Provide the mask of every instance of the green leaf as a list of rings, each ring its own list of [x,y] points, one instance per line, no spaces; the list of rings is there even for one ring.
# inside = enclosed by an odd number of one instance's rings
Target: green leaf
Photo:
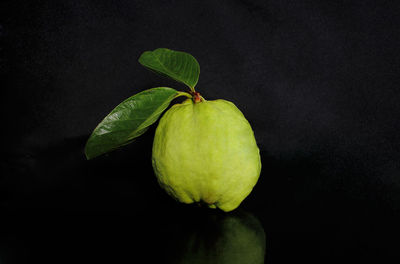
[[[196,59],[191,55],[187,53],[178,51],[174,51],[169,49],[164,48],[160,48],[153,51],[146,51],[140,56],[139,61],[143,66],[160,74],[171,78],[177,81],[185,84],[193,90],[198,81],[200,72],[200,67]]]
[[[157,87],[139,93],[125,100],[112,110],[94,130],[86,143],[85,152],[87,159],[91,159],[127,144],[137,137],[141,135],[147,130],[150,125],[154,123],[175,97],[181,94],[174,89],[165,87]]]

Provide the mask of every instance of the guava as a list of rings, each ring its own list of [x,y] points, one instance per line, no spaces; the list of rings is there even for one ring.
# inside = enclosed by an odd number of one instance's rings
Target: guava
[[[181,103],[173,105],[161,118],[155,133],[152,154],[152,164],[160,186],[171,196],[180,202],[189,204],[194,203],[202,204],[212,208],[218,208],[226,212],[234,210],[249,195],[259,178],[261,167],[261,159],[252,128],[240,110],[231,102],[222,99],[214,100],[206,100],[199,98],[195,100],[188,99]]]
[[[260,151],[257,146],[252,128],[240,110],[231,102],[224,100],[205,100],[195,89],[199,79],[200,66],[196,59],[188,53],[164,48],[159,48],[152,51],[145,51],[139,58],[139,62],[148,69],[186,85],[191,90],[186,92],[167,87],[157,87],[145,90],[126,99],[114,108],[94,129],[85,146],[85,154],[88,160],[117,149],[130,143],[147,131],[148,127],[156,122],[172,101],[181,96],[188,97],[185,101],[174,105],[164,113],[157,127],[154,139],[152,153],[152,165],[159,183],[166,192],[180,202],[189,204],[194,203],[212,208],[218,208],[226,212],[234,210],[250,194],[260,175],[261,167]]]

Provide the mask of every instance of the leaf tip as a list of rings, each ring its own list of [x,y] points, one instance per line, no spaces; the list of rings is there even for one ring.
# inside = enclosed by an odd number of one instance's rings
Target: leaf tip
[[[95,156],[91,150],[89,144],[89,142],[91,138],[91,135],[90,137],[86,143],[85,147],[84,148],[84,154],[87,160],[90,160],[94,158]]]
[[[143,65],[145,64],[145,61],[144,61],[149,54],[151,54],[151,51],[144,51],[140,56],[138,59],[138,62]]]
[[[92,158],[92,157],[89,153],[87,147],[85,147],[84,154],[87,160],[91,160]]]

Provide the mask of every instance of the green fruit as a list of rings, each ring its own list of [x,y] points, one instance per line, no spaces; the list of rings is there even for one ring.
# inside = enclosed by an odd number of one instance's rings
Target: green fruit
[[[157,120],[172,101],[178,97],[185,96],[189,99],[180,104],[173,105],[163,116],[156,131],[153,146],[152,164],[160,185],[173,197],[183,203],[191,203],[204,204],[211,208],[218,208],[226,212],[234,210],[251,192],[259,177],[261,169],[260,153],[251,126],[234,104],[224,100],[207,101],[194,89],[199,80],[200,66],[193,56],[185,52],[163,48],[159,48],[152,51],[145,51],[139,58],[139,62],[148,69],[186,85],[191,90],[187,92],[179,91],[169,87],[157,87],[146,90],[129,97],[114,108],[94,129],[85,146],[85,154],[88,160],[109,152],[132,142],[144,133]]]
[[[153,146],[152,161],[153,167],[159,183],[171,196],[183,203],[196,203],[205,204],[211,208],[219,208],[226,212],[236,209],[249,194],[259,178],[261,167],[260,154],[250,125],[238,108],[231,102],[224,100],[209,101],[188,99],[182,103],[173,105],[162,117],[156,130]]]

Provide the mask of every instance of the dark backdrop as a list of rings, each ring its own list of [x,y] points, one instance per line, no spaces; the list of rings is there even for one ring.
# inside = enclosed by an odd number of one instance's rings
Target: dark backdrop
[[[389,261],[400,257],[396,250],[400,243],[396,229],[400,207],[399,60],[399,5],[394,1],[82,1],[2,1],[0,5],[1,143],[0,214],[5,223],[0,226],[0,263],[62,262],[84,260],[87,264],[105,258],[117,262],[127,261],[135,263],[144,255],[151,261],[168,259],[164,245],[178,243],[183,233],[166,233],[183,218],[190,223],[199,213],[176,203],[159,188],[152,171],[150,158],[154,126],[133,144],[92,161],[86,161],[83,152],[84,145],[91,131],[112,108],[126,98],[142,90],[157,86],[184,87],[147,71],[136,61],[143,51],[164,47],[188,52],[199,60],[201,72],[197,88],[207,100],[222,98],[234,102],[251,123],[261,152],[263,167],[259,182],[239,210],[251,213],[262,223],[266,239],[266,263],[282,263],[305,260],[314,263],[353,261]],[[203,224],[194,222],[195,227]]]

